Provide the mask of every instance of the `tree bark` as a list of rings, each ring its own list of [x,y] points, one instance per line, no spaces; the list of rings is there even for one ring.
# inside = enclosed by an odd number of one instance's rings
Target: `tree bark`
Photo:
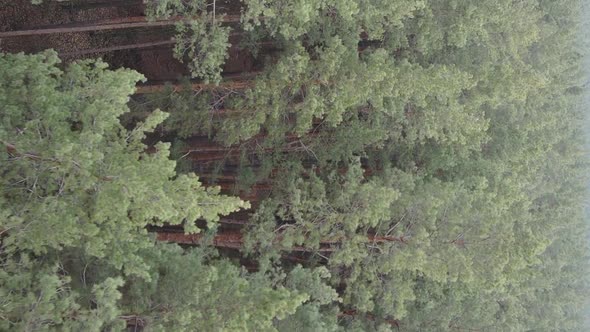
[[[151,21],[145,16],[131,17],[112,19],[94,22],[90,24],[59,25],[45,28],[24,30],[0,32],[0,38],[18,37],[25,36],[40,35],[62,33],[70,33],[124,29],[150,27],[170,26],[175,24],[180,21],[190,20],[190,18],[178,16],[167,19]],[[237,15],[227,15],[222,17],[222,21],[228,23],[235,22],[239,22],[241,16]]]
[[[150,48],[165,45],[170,45],[175,43],[175,39],[170,39],[170,40],[151,42],[122,45],[100,48],[90,49],[78,51],[68,52],[63,52],[58,54],[61,56],[70,56],[74,57],[91,54],[109,52],[121,50],[137,49],[146,48]]]
[[[189,88],[194,91],[195,90],[220,91],[223,90],[244,90],[250,88],[254,86],[254,82],[246,80],[238,80],[232,81],[224,82],[218,85],[214,84],[206,83],[193,83],[188,86],[185,84],[173,84],[171,85],[167,84],[141,85],[137,86],[135,94],[142,94],[157,93],[165,91],[170,85],[174,92],[179,92],[185,90]]]
[[[165,242],[171,242],[181,244],[187,244],[198,245],[202,243],[204,237],[203,234],[191,234],[164,232],[157,232],[157,240]],[[212,244],[217,247],[224,248],[240,249],[243,244],[243,235],[239,232],[231,231],[233,232],[225,232],[215,235],[213,239]],[[294,246],[289,249],[290,251],[299,252],[311,252],[315,251],[328,252],[333,252],[339,250],[335,245],[339,244],[342,240],[338,239],[323,239],[321,242],[322,247],[318,249],[307,248],[302,246]],[[377,243],[398,242],[406,244],[409,239],[408,237],[383,236],[369,235],[367,237],[367,243]],[[280,235],[276,237],[280,240]]]
[[[99,8],[120,7],[136,7],[143,6],[143,1],[139,0],[116,0],[96,1],[57,0],[56,2],[63,8],[68,9],[72,9],[83,10]]]

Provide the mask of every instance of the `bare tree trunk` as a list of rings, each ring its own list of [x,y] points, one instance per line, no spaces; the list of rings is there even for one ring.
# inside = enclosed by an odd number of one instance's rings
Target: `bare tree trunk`
[[[149,48],[166,45],[170,45],[175,43],[175,39],[171,39],[171,40],[151,42],[122,45],[100,48],[90,49],[78,51],[60,53],[60,56],[70,56],[74,57],[91,54],[109,52],[123,50],[136,49]]]
[[[191,234],[164,232],[157,232],[157,238],[159,241],[170,242],[181,244],[189,244],[198,245],[203,242],[204,234]],[[215,235],[212,241],[212,244],[217,247],[225,248],[240,249],[243,244],[243,237],[242,233],[235,231],[230,232],[225,232]],[[338,244],[343,240],[339,239],[325,239],[321,241],[322,248],[317,249],[313,249],[300,246],[295,246],[289,249],[290,251],[297,252],[312,252],[314,251],[331,252],[338,250],[337,246],[332,246]],[[404,237],[367,235],[367,243],[379,243],[394,242],[407,243],[408,238]],[[278,235],[276,239],[280,240],[280,235]]]
[[[198,245],[202,243],[204,238],[203,234],[164,233],[160,231],[157,235],[157,240],[167,242],[171,242],[181,244],[189,244]],[[214,246],[222,248],[240,249],[243,244],[243,237],[241,233],[237,232],[227,232],[215,235],[212,242]],[[310,252],[315,250],[299,246],[294,246],[291,251]],[[325,249],[319,249],[319,251],[326,251],[328,252],[335,251],[335,248],[327,248]]]
[[[240,74],[223,77],[226,79],[228,78],[232,80],[220,83],[219,85],[206,83],[191,83],[190,85],[184,84],[164,84],[142,85],[137,86],[136,90],[136,94],[144,94],[164,92],[170,85],[175,93],[189,88],[192,90],[223,91],[221,90],[243,90],[254,86],[254,82],[247,79],[255,77],[258,73],[254,72],[245,74]]]
[[[122,50],[139,49],[150,48],[161,46],[167,46],[174,45],[176,42],[175,38],[170,38],[169,40],[157,41],[150,42],[129,44],[125,45],[121,45],[99,48],[91,49],[69,52],[60,52],[60,56],[70,56],[74,57],[96,53],[101,53],[117,51]],[[236,47],[236,45],[232,45],[232,47]],[[234,35],[241,35],[239,34],[231,34]],[[270,41],[266,43],[271,44]]]
[[[52,2],[57,2],[62,8],[72,10],[83,10],[99,8],[118,7],[136,7],[143,6],[143,1],[139,0],[95,0],[91,1],[77,0],[58,0]]]
[[[39,29],[35,29],[12,31],[0,32],[0,38],[4,38],[26,36],[51,34],[62,33],[69,33],[111,30],[137,28],[149,27],[170,26],[175,24],[180,21],[189,20],[191,18],[183,17],[175,17],[163,20],[149,21],[147,17],[143,16],[137,16],[135,17],[130,17],[100,21],[89,24],[61,25]],[[228,15],[223,17],[223,22],[229,23],[233,22],[237,22],[241,19],[239,15]]]

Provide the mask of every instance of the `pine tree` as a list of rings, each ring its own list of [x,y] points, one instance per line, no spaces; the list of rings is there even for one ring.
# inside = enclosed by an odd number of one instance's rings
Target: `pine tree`
[[[154,152],[148,152],[143,142],[144,136],[166,117],[158,110],[130,131],[122,127],[117,118],[129,110],[126,105],[140,75],[128,70],[110,71],[102,61],[87,61],[71,64],[63,71],[57,67],[59,60],[53,51],[35,55],[0,55],[0,71],[6,79],[0,86],[0,99],[6,109],[1,118],[0,138],[5,149],[1,166],[2,194],[0,198],[2,245],[0,284],[2,329],[43,330],[90,330],[120,329],[134,316],[134,323],[149,321],[156,330],[170,327],[192,329],[196,319],[207,329],[224,325],[226,330],[238,328],[270,330],[274,319],[289,315],[307,298],[307,294],[277,286],[260,276],[245,276],[229,261],[209,261],[201,250],[185,253],[175,245],[156,245],[146,231],[146,225],[182,224],[187,232],[199,231],[193,223],[198,218],[206,220],[213,226],[219,216],[248,206],[236,198],[218,195],[215,188],[204,189],[194,174],[176,175],[174,161],[169,160],[168,144],[158,143]],[[185,269],[185,260],[193,260],[192,270]],[[254,303],[260,310],[249,319]],[[203,323],[203,315],[219,318]],[[242,306],[232,306],[240,297],[244,302]],[[223,310],[229,310],[234,321],[226,321],[228,313]],[[179,291],[187,297],[171,296]]]

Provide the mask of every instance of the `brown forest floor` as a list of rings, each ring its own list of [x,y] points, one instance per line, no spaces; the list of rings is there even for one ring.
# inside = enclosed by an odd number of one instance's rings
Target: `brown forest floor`
[[[76,59],[101,57],[115,68],[122,67],[132,68],[141,72],[149,79],[172,80],[185,73],[187,69],[172,58],[171,48],[143,50],[144,51],[128,50],[71,56],[66,53],[132,43],[137,41],[146,42],[168,38],[171,34],[171,29],[160,29],[156,32],[133,29],[126,30],[80,32],[72,33],[60,33],[36,36],[28,36],[5,38],[0,40],[0,50],[13,53],[18,52],[33,53],[48,49],[55,49],[64,61],[68,62]],[[33,29],[59,25],[66,25],[88,23],[104,20],[143,15],[143,8],[140,1],[133,6],[128,4],[103,7],[81,7],[63,3],[48,2],[41,5],[32,5],[29,0],[0,0],[0,31],[9,31]]]
[[[73,56],[68,53],[114,46],[167,41],[174,35],[174,26],[163,27],[66,33],[58,33],[45,35],[13,37],[0,39],[0,51],[14,53],[18,52],[33,53],[48,49],[55,49],[65,62],[85,58],[101,57],[115,68],[124,67],[134,69],[142,73],[151,81],[171,81],[188,75],[187,67],[177,61],[173,57],[171,44],[140,49],[122,50],[107,52],[98,52]],[[0,32],[41,28],[60,25],[87,24],[103,20],[142,16],[144,12],[142,2],[130,0],[99,6],[80,0],[76,2],[58,2],[47,0],[41,5],[34,5],[28,0],[0,0]],[[238,73],[252,70],[254,66],[252,58],[247,52],[234,47],[230,49],[229,56],[223,72]],[[239,10],[221,2],[219,7],[231,12]],[[238,45],[239,37],[232,37],[229,42]],[[93,0],[101,3],[109,0]]]
[[[9,31],[31,29],[55,25],[95,21],[123,16],[132,14],[128,7],[123,8],[117,7],[94,8],[81,10],[73,9],[64,4],[51,2],[40,5],[34,5],[28,0],[0,0],[0,31]],[[20,52],[33,53],[52,48],[61,53],[97,47],[108,43],[107,36],[100,36],[90,33],[71,33],[69,34],[56,34],[37,36],[28,36],[2,39],[0,46],[3,51],[10,52]]]

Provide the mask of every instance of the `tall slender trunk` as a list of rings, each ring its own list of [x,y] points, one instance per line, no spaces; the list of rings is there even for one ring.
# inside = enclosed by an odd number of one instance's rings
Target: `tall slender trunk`
[[[202,243],[204,239],[204,234],[191,234],[164,232],[157,232],[157,238],[159,241],[170,242],[181,244],[189,244],[198,245]],[[225,248],[240,249],[244,243],[243,236],[240,232],[233,231],[216,234],[211,242],[215,247]],[[313,249],[302,246],[294,246],[288,249],[294,252],[311,252],[315,251],[330,252],[338,251],[337,245],[343,240],[339,239],[324,239],[320,242],[321,246],[319,249]],[[409,238],[407,237],[367,235],[367,243],[376,243],[397,242],[406,244]],[[277,235],[276,239],[280,239],[280,235]]]
[[[73,56],[73,57],[91,54],[96,53],[103,53],[124,50],[141,49],[152,48],[156,48],[160,46],[167,46],[169,47],[177,42],[175,38],[171,38],[166,40],[137,43],[123,45],[119,45],[106,47],[89,49],[69,52],[60,52],[60,56]],[[270,45],[270,42],[266,42],[264,43],[258,43],[261,45]],[[241,33],[232,33],[232,37],[235,36],[241,35]],[[238,45],[232,45],[231,48],[236,48]]]
[[[139,0],[95,0],[91,1],[75,0],[59,0],[51,2],[56,2],[65,9],[69,9],[84,10],[100,8],[119,7],[136,7],[143,6],[143,1]]]
[[[102,53],[123,50],[138,49],[159,47],[158,46],[170,45],[175,43],[174,39],[169,40],[160,41],[141,43],[130,44],[124,45],[120,45],[107,47],[90,49],[83,50],[70,52],[59,52],[60,56],[67,56],[76,57],[91,54],[98,53]]]
[[[182,91],[188,89],[195,90],[221,91],[224,90],[243,90],[250,88],[254,86],[254,82],[249,80],[236,80],[232,81],[223,82],[219,85],[199,82],[200,83],[191,83],[190,85],[182,84],[167,84],[141,85],[137,86],[135,94],[145,94],[163,92],[171,86],[174,92]]]
[[[36,29],[21,30],[0,32],[0,38],[40,35],[62,33],[69,33],[125,29],[151,27],[170,26],[175,24],[180,21],[190,20],[190,18],[181,16],[160,20],[150,21],[146,16],[131,17],[112,19],[90,23],[78,24],[68,24]],[[237,15],[227,15],[222,17],[222,21],[228,23],[235,22],[239,22],[241,16]]]

